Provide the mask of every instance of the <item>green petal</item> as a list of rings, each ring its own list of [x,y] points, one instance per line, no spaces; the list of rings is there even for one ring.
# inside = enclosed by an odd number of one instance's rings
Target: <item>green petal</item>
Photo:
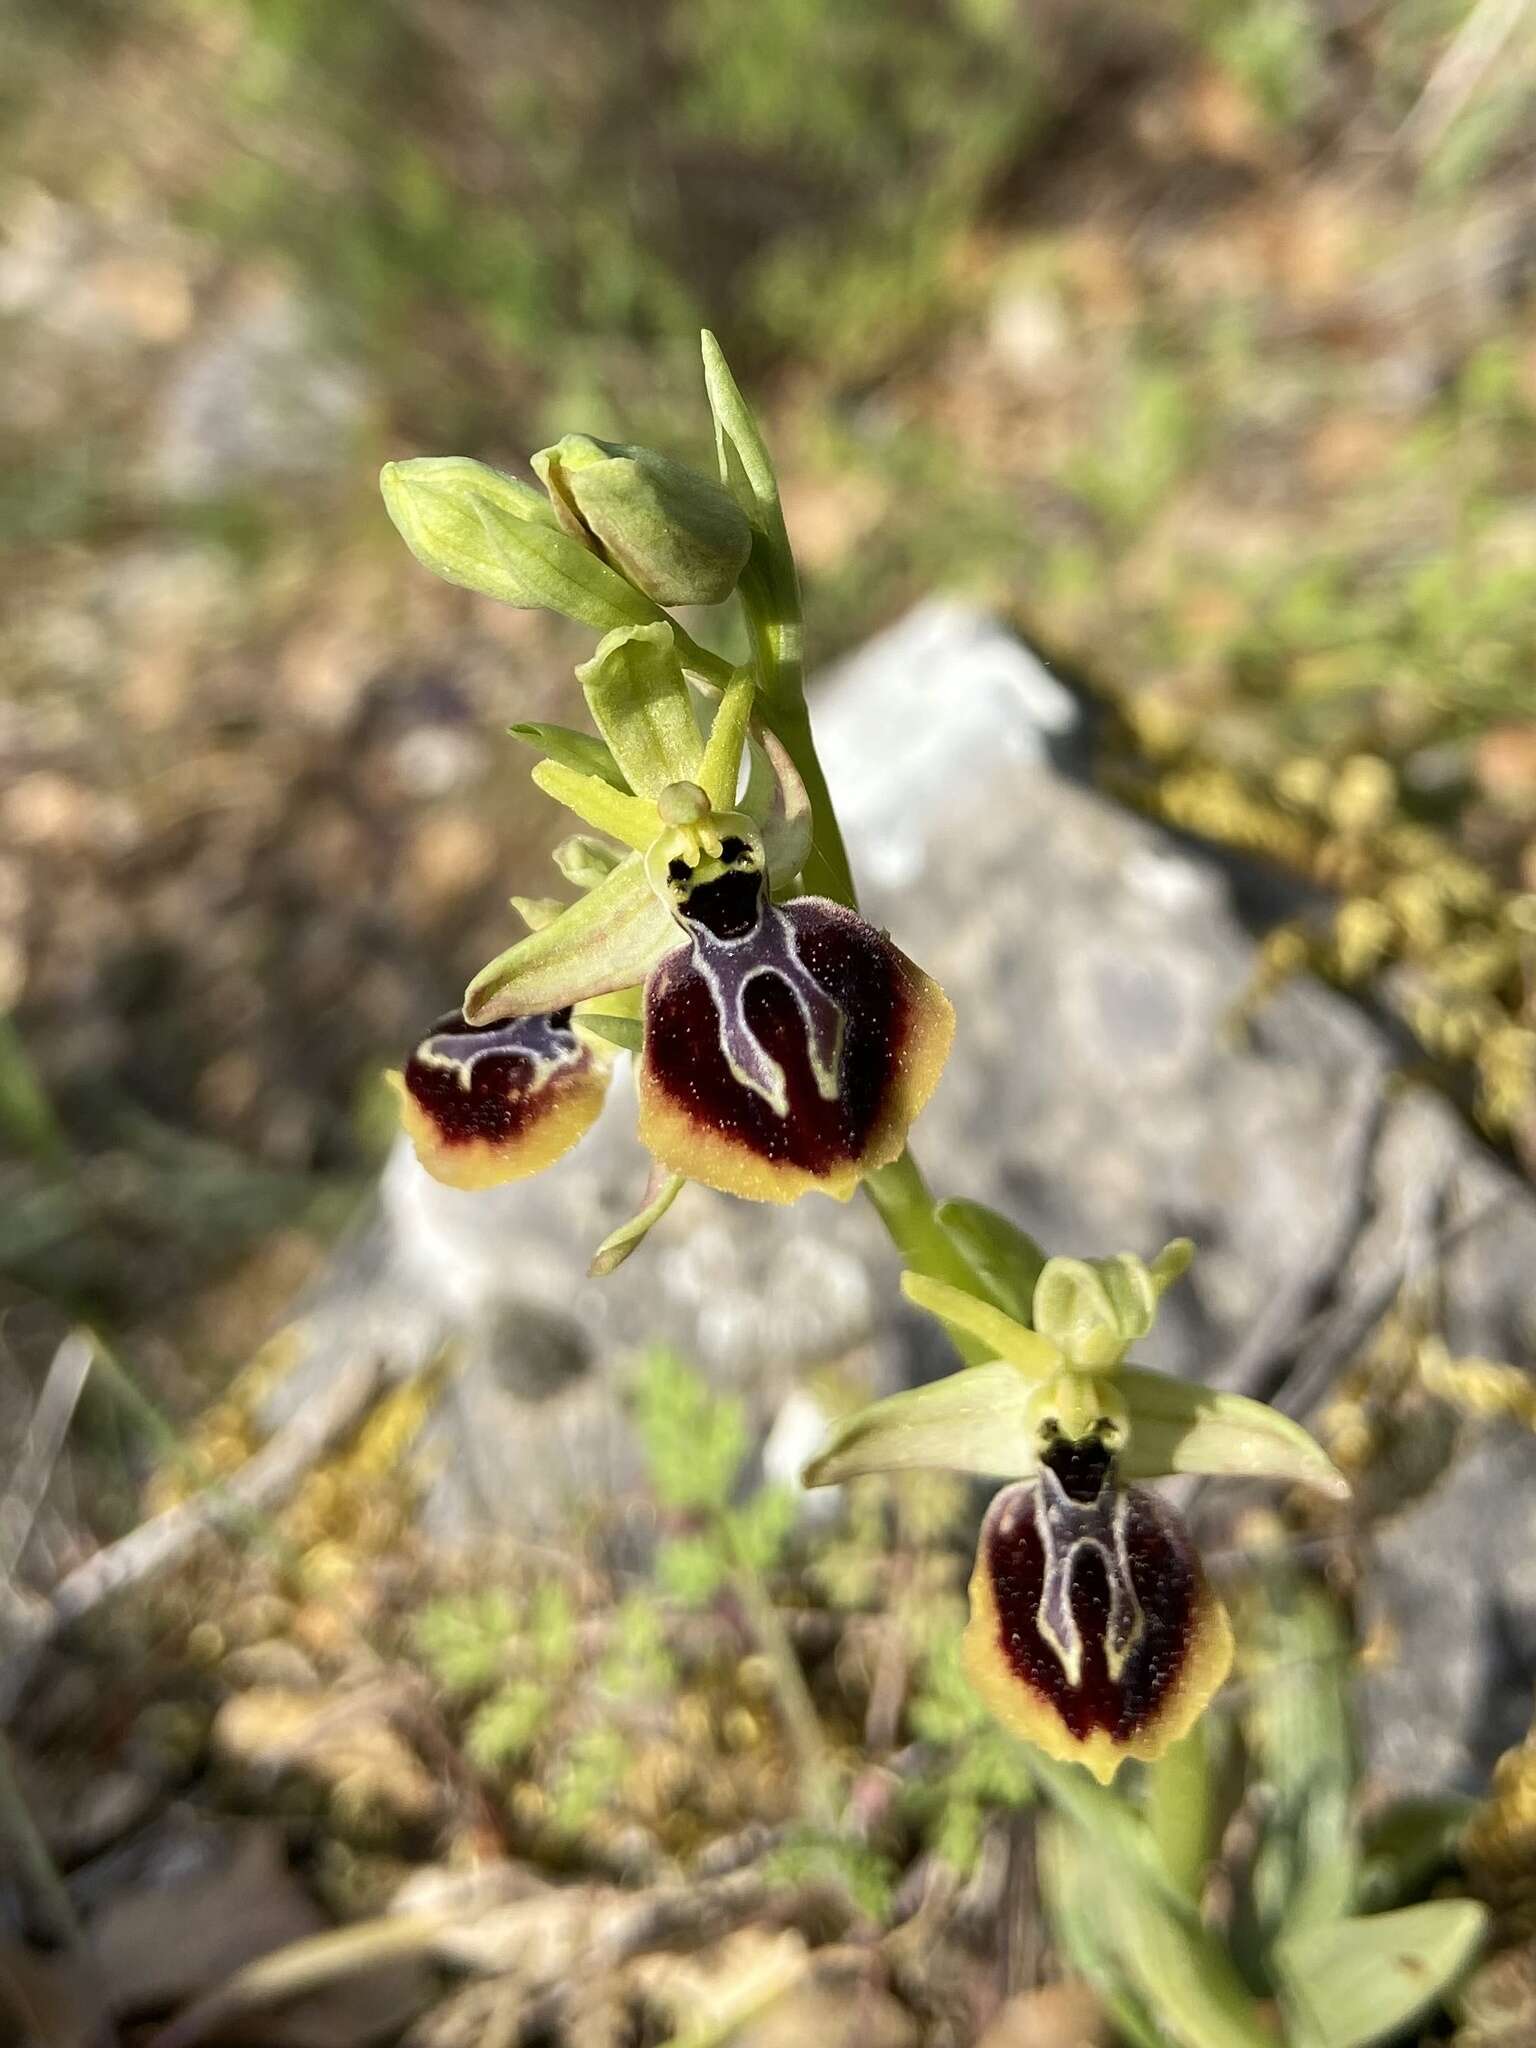
[[[654,803],[616,790],[600,778],[573,770],[560,761],[545,760],[536,765],[531,776],[536,786],[597,831],[618,840],[636,851],[644,851],[658,836],[662,828]]]
[[[483,1024],[521,1015],[561,1009],[582,1000],[643,982],[653,963],[683,936],[648,884],[640,857],[631,856],[596,888],[572,905],[555,921],[506,951],[477,974],[465,994],[464,1011],[469,1023]]]
[[[1274,1478],[1307,1485],[1334,1498],[1347,1498],[1350,1485],[1314,1439],[1300,1426],[1267,1405],[1239,1395],[1193,1384],[1150,1370],[1125,1367],[1115,1377],[1130,1416],[1130,1439],[1119,1455],[1119,1469],[1126,1480],[1154,1478],[1177,1473]]]
[[[659,608],[577,540],[529,510],[536,493],[469,457],[446,457],[389,463],[381,473],[381,488],[389,515],[419,561],[448,581],[515,606],[553,610],[601,632],[658,619]]]
[[[713,809],[720,811],[735,810],[742,752],[747,736],[757,686],[749,671],[741,671],[734,677],[719,699],[696,779],[706,791]]]
[[[602,641],[593,657],[575,670],[596,723],[630,787],[640,797],[654,799],[669,783],[697,780],[703,750],[692,699],[676,650],[671,625],[665,622],[613,631]]]
[[[997,1358],[1006,1360],[1018,1371],[1037,1381],[1061,1372],[1064,1360],[1056,1346],[991,1305],[948,1283],[909,1271],[902,1274],[902,1292],[915,1304],[983,1343]]]
[[[629,793],[629,788],[606,744],[591,734],[558,725],[535,722],[520,722],[508,727],[510,735],[534,747],[547,756],[576,772],[597,777],[622,793]]]
[[[595,1253],[588,1269],[590,1278],[602,1278],[610,1274],[634,1252],[656,1224],[667,1212],[686,1183],[686,1177],[680,1174],[665,1175],[653,1174],[645,1202],[640,1210],[606,1238]]]
[[[993,1303],[1012,1319],[1026,1326],[1030,1324],[1034,1290],[1046,1259],[1037,1243],[1007,1218],[978,1202],[953,1199],[938,1204],[936,1217],[986,1291]]]
[[[967,1368],[931,1384],[875,1402],[836,1424],[825,1446],[804,1470],[803,1483],[808,1486],[835,1484],[866,1473],[911,1468],[940,1468],[995,1477],[1020,1477],[1035,1469],[1034,1431],[1030,1418],[1031,1385],[1012,1364],[996,1361]]]

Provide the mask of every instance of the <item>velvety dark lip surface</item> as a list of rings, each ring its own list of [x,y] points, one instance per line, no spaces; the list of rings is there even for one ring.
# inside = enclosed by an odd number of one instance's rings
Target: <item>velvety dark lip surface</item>
[[[1037,1617],[1045,1581],[1045,1555],[1031,1500],[1026,1498],[990,1525],[984,1537],[984,1557],[996,1603],[999,1652],[1016,1679],[1048,1702],[1077,1740],[1100,1728],[1117,1741],[1125,1741],[1157,1714],[1185,1668],[1199,1615],[1201,1571],[1188,1539],[1156,1496],[1138,1489],[1128,1490],[1124,1542],[1131,1582],[1142,1612],[1142,1627],[1117,1680],[1109,1674],[1104,1639],[1109,1623],[1109,1584],[1104,1562],[1094,1549],[1084,1545],[1073,1562],[1072,1609],[1083,1644],[1080,1682],[1073,1687],[1055,1650],[1040,1630]]]
[[[540,1097],[563,1075],[575,1075],[591,1058],[570,1027],[571,1011],[567,1010],[479,1027],[468,1025],[459,1011],[440,1019],[406,1064],[403,1081],[412,1098],[447,1145],[504,1144],[516,1138],[546,1107]]]
[[[710,987],[685,947],[667,958],[654,973],[647,998],[646,1057],[649,1079],[695,1122],[719,1131],[763,1156],[821,1175],[861,1157],[878,1123],[907,1042],[910,1002],[898,952],[880,934],[851,915],[805,899],[786,906],[803,964],[843,1011],[845,1024],[836,1098],[820,1095],[807,1053],[805,1023],[785,982],[770,973],[754,978],[744,994],[748,1024],[784,1072],[789,1113],[783,1116],[734,1076],[721,1047],[719,1019]]]

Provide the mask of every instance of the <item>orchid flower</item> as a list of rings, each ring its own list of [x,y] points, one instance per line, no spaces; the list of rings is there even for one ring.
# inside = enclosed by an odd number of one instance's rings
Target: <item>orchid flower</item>
[[[908,1298],[996,1355],[929,1385],[880,1400],[843,1420],[803,1475],[807,1485],[835,1484],[868,1473],[929,1466],[1008,1479],[982,1521],[962,1657],[974,1690],[1001,1723],[1057,1760],[1080,1762],[1106,1784],[1127,1756],[1152,1761],[1188,1732],[1228,1675],[1233,1653],[1232,1629],[1181,1518],[1168,1502],[1135,1482],[1180,1473],[1271,1477],[1344,1496],[1348,1484],[1305,1430],[1263,1404],[1126,1363],[1127,1352],[1152,1329],[1161,1293],[1186,1270],[1194,1251],[1189,1240],[1175,1240],[1149,1264],[1128,1254],[1099,1261],[1057,1257],[1043,1262],[1034,1285],[1029,1324],[947,1283],[909,1273],[902,1280]]]
[[[433,1027],[397,1077],[405,1126],[429,1172],[458,1187],[483,1187],[537,1171],[571,1148],[599,1113],[615,1047],[636,1052],[640,1135],[664,1178],[651,1191],[662,1207],[684,1178],[750,1198],[786,1203],[813,1189],[846,1200],[864,1176],[896,1158],[938,1079],[953,1036],[953,1012],[942,991],[883,934],[842,904],[794,892],[810,844],[811,814],[802,780],[770,731],[754,731],[755,681],[738,670],[720,694],[705,733],[667,620],[618,626],[578,671],[596,734],[540,724],[512,728],[545,752],[532,780],[601,836],[567,840],[556,862],[585,892],[570,905],[518,902],[531,931],[472,980],[460,1010]]]

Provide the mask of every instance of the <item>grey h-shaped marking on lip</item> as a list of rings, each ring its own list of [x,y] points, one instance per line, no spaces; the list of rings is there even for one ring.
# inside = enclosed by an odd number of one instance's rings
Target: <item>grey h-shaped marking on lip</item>
[[[1071,1687],[1081,1683],[1083,1650],[1081,1634],[1072,1606],[1072,1581],[1078,1555],[1085,1549],[1095,1550],[1102,1560],[1109,1589],[1110,1608],[1104,1640],[1107,1669],[1111,1680],[1118,1680],[1145,1622],[1131,1579],[1125,1540],[1129,1498],[1115,1486],[1111,1466],[1094,1501],[1086,1503],[1071,1500],[1052,1468],[1042,1464],[1035,1494],[1035,1519],[1044,1554],[1044,1583],[1037,1613],[1038,1628],[1058,1656]]]
[[[776,905],[763,902],[754,928],[738,937],[721,938],[699,923],[685,918],[692,945],[694,962],[709,988],[719,1018],[721,1049],[735,1079],[761,1096],[779,1118],[789,1114],[786,1078],[781,1066],[764,1047],[745,1017],[745,994],[753,979],[774,975],[789,989],[805,1027],[810,1064],[820,1097],[831,1102],[839,1095],[841,1055],[846,1020],[842,1008],[801,961],[793,924]]]

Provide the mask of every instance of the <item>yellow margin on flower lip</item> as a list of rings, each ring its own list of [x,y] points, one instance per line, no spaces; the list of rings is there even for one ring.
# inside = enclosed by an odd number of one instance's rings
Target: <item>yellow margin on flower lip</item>
[[[468,1138],[456,1144],[444,1141],[434,1120],[416,1103],[400,1070],[389,1070],[384,1076],[399,1098],[401,1123],[424,1169],[439,1183],[465,1191],[479,1191],[535,1175],[571,1150],[597,1120],[606,1096],[610,1069],[604,1061],[590,1057],[582,1066],[556,1073],[534,1091],[525,1109],[525,1128],[506,1139]]]
[[[650,1084],[644,1054],[637,1063],[638,1133],[642,1144],[662,1166],[710,1187],[738,1196],[787,1206],[807,1192],[822,1192],[844,1202],[850,1199],[864,1177],[898,1158],[905,1145],[910,1125],[931,1097],[945,1065],[954,1035],[955,1017],[952,1005],[938,984],[904,955],[899,955],[909,1008],[906,1039],[890,1079],[888,1100],[862,1154],[820,1177],[791,1162],[775,1162],[710,1125],[696,1123],[672,1097]]]
[[[1192,1622],[1193,1634],[1186,1659],[1170,1691],[1154,1715],[1121,1743],[1103,1728],[1093,1728],[1085,1738],[1076,1739],[1046,1699],[1015,1674],[999,1644],[1000,1624],[987,1560],[993,1520],[1016,1489],[1007,1487],[997,1496],[983,1523],[969,1589],[971,1615],[962,1642],[962,1662],[967,1677],[985,1706],[1004,1727],[1058,1761],[1082,1763],[1101,1784],[1108,1784],[1127,1757],[1150,1763],[1190,1731],[1230,1673],[1235,1643],[1228,1614],[1198,1564],[1198,1594]]]

